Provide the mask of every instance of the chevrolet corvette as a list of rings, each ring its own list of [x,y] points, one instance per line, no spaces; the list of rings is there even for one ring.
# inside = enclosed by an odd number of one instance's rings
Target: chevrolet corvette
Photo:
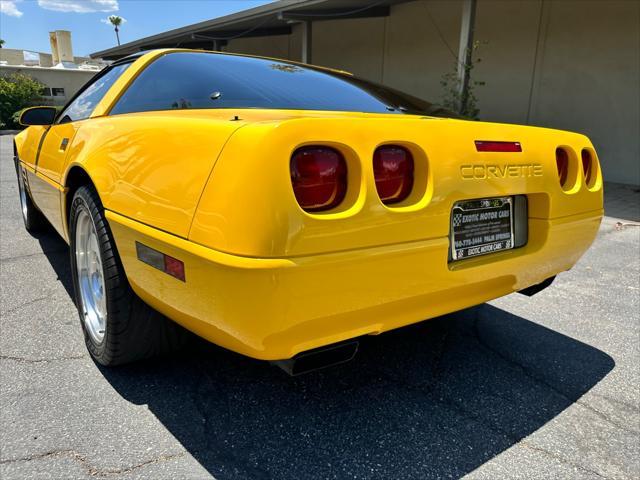
[[[551,129],[463,120],[428,102],[341,71],[269,58],[168,48],[140,53],[114,62],[89,81],[59,113],[52,107],[33,107],[21,113],[24,129],[13,142],[23,223],[29,232],[51,225],[69,245],[75,298],[87,348],[98,364],[119,365],[173,349],[187,330],[223,347],[257,359],[274,361],[293,374],[348,360],[355,354],[358,339],[476,305],[516,291],[531,295],[550,285],[556,275],[571,268],[594,240],[603,214],[603,180],[596,150],[585,135]]]

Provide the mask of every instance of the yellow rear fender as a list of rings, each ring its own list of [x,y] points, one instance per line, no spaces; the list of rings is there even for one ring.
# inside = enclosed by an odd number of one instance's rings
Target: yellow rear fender
[[[243,124],[223,119],[194,117],[171,112],[153,112],[149,114],[135,114],[96,118],[81,123],[66,160],[64,182],[67,186],[69,172],[76,166],[88,172],[105,208],[137,221],[181,237],[186,238],[198,201],[220,151],[230,135]]]
[[[266,120],[250,124],[235,133],[226,145],[204,190],[189,233],[189,239],[202,245],[232,254],[256,257],[291,257],[448,237],[451,208],[459,200],[512,195],[527,195],[529,218],[550,220],[602,209],[602,177],[595,150],[587,137],[575,133],[532,127],[399,115],[362,115],[325,117],[308,114],[270,121]],[[302,210],[296,201],[290,179],[290,159],[296,148],[307,145],[327,145],[339,150],[346,160],[348,172],[348,188],[344,202],[327,212],[309,213]],[[405,201],[388,207],[381,202],[376,191],[372,162],[374,150],[382,144],[400,145],[408,149],[414,157],[415,175],[413,191]],[[521,142],[522,152],[478,152],[475,141],[498,141]],[[560,146],[568,153],[569,169],[564,186],[560,185],[555,152]],[[582,170],[581,151],[586,149],[593,157],[594,168],[588,186]]]

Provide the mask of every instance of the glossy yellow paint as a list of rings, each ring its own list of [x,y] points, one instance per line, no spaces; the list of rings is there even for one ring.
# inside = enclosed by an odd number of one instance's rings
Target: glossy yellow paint
[[[229,121],[226,113],[222,119],[212,115],[191,115],[186,112],[157,112],[137,115],[132,114],[98,118],[85,122],[77,133],[66,160],[66,173],[75,166],[88,172],[99,193],[104,206],[121,214],[168,232],[186,238],[198,202],[216,159],[227,139],[241,124]]]
[[[65,188],[42,174],[26,168],[27,174],[27,180],[31,196],[34,202],[57,232],[67,241],[68,241],[64,219],[61,213],[61,203],[65,193]]]
[[[65,238],[68,178],[79,168],[90,177],[102,201],[125,271],[136,293],[155,308],[206,339],[244,354],[263,359],[287,359],[299,352],[363,334],[373,334],[463,308],[524,288],[570,268],[594,240],[602,214],[602,174],[597,163],[594,180],[586,186],[580,162],[581,149],[588,149],[597,161],[591,142],[583,135],[539,128],[402,115],[341,112],[223,109],[150,112],[111,116],[107,114],[124,89],[150,61],[171,51],[158,51],[140,57],[121,76],[87,120],[54,126],[44,142],[37,166],[34,153],[41,134],[34,126],[15,137],[21,161],[56,191],[55,195],[38,194],[34,201],[51,218],[58,219]],[[526,247],[449,264],[450,209],[458,200],[526,194],[529,207],[529,240]],[[330,145],[343,152],[350,172],[347,199],[333,211],[306,214],[296,203],[290,181],[289,162],[295,148],[312,144]],[[378,200],[372,169],[373,151],[383,143],[400,144],[411,150],[417,165],[414,192],[402,203],[389,208]],[[137,260],[135,249],[136,240],[185,262],[186,282],[179,281]],[[520,141],[523,153],[477,153],[473,140]],[[560,145],[570,153],[569,185],[559,186],[554,152]],[[61,139],[69,138],[68,148],[60,150]]]
[[[530,286],[571,267],[594,240],[602,214],[601,172],[591,189],[584,185],[578,159],[582,148],[594,148],[584,135],[525,127],[410,117],[359,114],[349,115],[309,112],[236,111],[245,125],[233,133],[217,159],[198,205],[187,238],[174,237],[113,213],[108,217],[128,276],[136,292],[148,303],[201,336],[240,353],[263,359],[289,358],[299,352],[363,334],[373,334],[463,308]],[[448,263],[450,211],[454,202],[462,199],[526,193],[529,201],[529,243],[523,248],[452,264]],[[317,143],[330,145],[341,150],[348,161],[350,192],[343,205],[328,213],[308,214],[297,206],[289,181],[289,158],[298,146]],[[410,147],[417,162],[418,179],[414,192],[405,203],[388,209],[377,198],[371,165],[372,154],[381,139]],[[187,280],[184,284],[136,260],[134,246],[136,240],[185,261]],[[555,163],[555,150],[559,144],[568,148],[576,174],[569,192],[560,188]],[[524,144],[522,154],[478,154],[473,139],[516,140]],[[503,169],[505,177],[463,179],[462,170],[468,166],[521,166],[518,171]],[[278,260],[275,265],[262,263],[270,259]]]
[[[24,164],[35,170],[35,165],[41,138],[48,128],[47,126],[32,126],[24,130],[14,137],[15,144],[18,151],[20,159]]]
[[[447,263],[449,239],[443,238],[319,255],[277,259],[260,259],[229,255],[159,231],[108,211],[107,216],[132,287],[147,303],[202,337],[224,347],[255,358],[270,360],[288,358],[300,352],[357,336],[379,333],[481,303],[529,286],[570,268],[593,241],[599,227],[601,212],[594,212],[553,220],[531,219],[529,244],[523,248],[465,261],[452,266]],[[179,281],[137,260],[134,245],[136,240],[182,260],[185,264],[186,282]]]
[[[231,137],[220,156],[198,207],[189,236],[193,241],[225,252],[255,257],[296,256],[444,237],[448,236],[451,206],[459,200],[526,193],[529,197],[529,213],[532,218],[552,219],[602,209],[601,174],[594,188],[585,188],[581,174],[580,153],[583,148],[594,149],[584,135],[532,127],[393,115],[377,116],[318,118],[309,113],[297,112],[298,117],[281,120],[255,122],[238,131]],[[316,214],[305,213],[297,206],[289,179],[289,159],[296,148],[309,144],[330,145],[344,153],[349,171],[349,193],[343,204],[334,211]],[[371,161],[374,150],[382,143],[400,144],[412,151],[417,167],[417,183],[411,196],[405,201],[391,208],[382,204],[377,195]],[[554,151],[562,144],[570,153],[571,172],[576,172],[570,191],[565,191],[559,186]],[[473,141],[482,139],[521,141],[523,153],[477,153]],[[462,174],[470,167],[494,168],[487,178],[465,179]],[[504,171],[505,166],[520,166],[518,171]],[[506,177],[495,176],[499,167]],[[237,208],[247,203],[252,208]]]

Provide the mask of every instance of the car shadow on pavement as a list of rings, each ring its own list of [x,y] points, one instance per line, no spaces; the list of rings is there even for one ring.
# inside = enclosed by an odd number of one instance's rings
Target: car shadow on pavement
[[[475,469],[541,427],[579,399],[614,367],[613,359],[597,349],[492,306],[485,305],[363,340],[358,356],[348,364],[293,378],[267,363],[251,360],[197,340],[188,353],[117,369],[102,369],[105,377],[124,399],[147,407],[196,460],[218,479],[255,478],[457,478]]]
[[[363,338],[356,358],[347,364],[292,378],[271,364],[240,356],[194,337],[188,348],[171,356],[111,369],[99,367],[104,376],[123,398],[140,406],[144,404],[196,460],[218,479],[303,478],[422,478],[459,477],[470,472],[545,425],[582,396],[614,368],[614,360],[602,351],[501,309],[486,304],[387,333]],[[73,299],[67,245],[50,232],[36,237],[68,293]]]
[[[55,272],[59,280],[72,300],[75,298],[73,288],[70,266],[69,251],[69,247],[63,239],[54,231],[52,226],[47,226],[44,230],[30,234],[39,242],[42,253],[44,253]]]

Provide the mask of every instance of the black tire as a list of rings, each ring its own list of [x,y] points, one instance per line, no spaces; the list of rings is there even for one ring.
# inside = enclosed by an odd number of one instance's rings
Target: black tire
[[[26,187],[26,175],[24,171],[20,166],[19,160],[16,157],[15,164],[18,184],[19,198],[23,221],[26,229],[29,233],[35,233],[41,231],[46,227],[48,223],[42,213],[36,207],[31,198],[30,193]]]
[[[118,254],[109,226],[104,216],[101,202],[95,190],[88,186],[82,186],[74,194],[70,210],[70,256],[75,298],[87,348],[97,363],[107,366],[115,366],[170,352],[184,345],[188,334],[184,329],[146,305],[131,289]],[[96,341],[89,332],[85,320],[85,310],[79,284],[76,251],[76,229],[79,216],[83,210],[88,213],[94,224],[100,254],[106,298],[106,320],[102,341]]]

